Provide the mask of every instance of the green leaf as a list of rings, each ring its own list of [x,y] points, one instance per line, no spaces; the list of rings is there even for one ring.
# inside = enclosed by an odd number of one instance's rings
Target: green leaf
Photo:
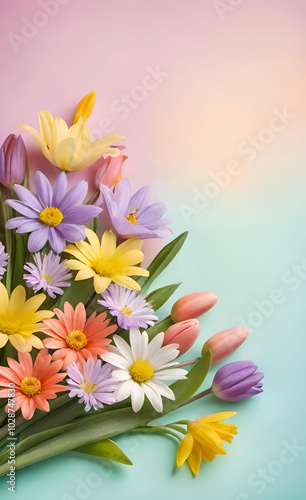
[[[180,404],[188,399],[197,391],[204,381],[206,377],[211,366],[212,358],[210,349],[202,356],[192,368],[189,372],[186,379],[177,381],[170,386],[173,391],[175,395],[175,401],[165,400],[164,403],[164,411],[167,413],[175,409]]]
[[[179,284],[175,284],[162,287],[152,292],[146,297],[146,301],[150,302],[150,303],[155,312],[156,311],[161,307],[163,306],[176,290],[180,285],[182,283],[177,283]]]
[[[12,289],[19,285],[24,285],[23,277],[24,271],[24,266],[26,259],[27,249],[22,235],[15,233],[15,252],[13,269],[12,282]]]
[[[152,283],[158,276],[169,264],[172,261],[183,245],[187,237],[188,232],[184,232],[172,241],[165,246],[158,254],[151,263],[148,268],[150,275],[148,278],[142,277],[136,279],[142,290],[142,292],[148,290]]]
[[[85,304],[89,298],[93,295],[94,290],[93,283],[93,279],[91,278],[87,280],[77,281],[72,281],[70,287],[66,289],[64,294],[58,298],[56,302],[53,307],[56,307],[62,310],[65,302],[68,301],[74,308],[80,302]]]
[[[153,326],[147,329],[148,337],[149,335],[149,340],[152,340],[157,334],[161,332],[165,332],[170,326],[174,324],[174,323],[170,316],[168,316],[163,320],[157,323]]]
[[[77,448],[71,451],[92,455],[113,461],[127,465],[133,465],[129,458],[126,456],[116,443],[109,439],[106,439],[101,441],[85,445]]]

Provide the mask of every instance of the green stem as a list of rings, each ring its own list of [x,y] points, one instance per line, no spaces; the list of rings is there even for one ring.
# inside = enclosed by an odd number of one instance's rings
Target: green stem
[[[200,358],[195,358],[195,359],[187,361],[181,362],[175,366],[175,368],[179,368],[195,364]]]
[[[187,431],[182,427],[181,426],[174,423],[172,424],[167,424],[167,428],[168,427],[177,431],[185,435],[187,434]]]
[[[203,397],[212,393],[212,389],[210,388],[197,394],[193,396],[187,400],[177,406],[177,410],[179,408],[181,408],[189,404],[202,398]]]
[[[172,436],[181,441],[180,437],[174,432],[173,433],[169,427],[171,426],[153,425],[146,425],[148,426],[138,427],[132,429],[132,432],[143,433],[152,433],[167,434]]]

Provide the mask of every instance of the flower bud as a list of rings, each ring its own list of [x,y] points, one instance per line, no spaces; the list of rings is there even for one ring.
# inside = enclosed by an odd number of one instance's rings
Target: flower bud
[[[216,304],[218,300],[218,296],[214,293],[206,292],[199,292],[195,293],[192,293],[185,296],[176,301],[172,308],[171,313],[172,320],[175,322],[183,321],[189,319],[196,318],[202,315],[208,311]]]
[[[13,184],[22,184],[26,174],[27,166],[27,155],[24,142],[20,134],[18,137],[14,134],[10,134],[3,143],[0,149],[0,183],[6,187],[11,188]]]
[[[249,398],[263,391],[261,382],[265,374],[256,371],[258,367],[252,361],[240,361],[227,364],[218,370],[214,378],[212,386],[212,392],[219,398],[228,401],[237,401]]]
[[[103,184],[110,188],[120,181],[122,177],[122,167],[124,162],[128,157],[121,154],[115,157],[109,156],[105,158],[104,157],[99,160],[100,166],[97,171],[95,178],[95,186],[99,189],[99,184]]]
[[[200,327],[199,322],[195,319],[191,319],[174,324],[165,331],[164,335],[164,339],[163,346],[174,343],[180,344],[178,350],[179,350],[181,355],[188,351],[194,343],[198,337],[200,332]]]
[[[202,351],[202,357],[206,351],[211,350],[212,356],[212,365],[217,363],[221,361],[230,355],[238,349],[247,338],[249,334],[249,330],[244,327],[235,327],[220,332],[214,335],[207,340],[204,345]]]

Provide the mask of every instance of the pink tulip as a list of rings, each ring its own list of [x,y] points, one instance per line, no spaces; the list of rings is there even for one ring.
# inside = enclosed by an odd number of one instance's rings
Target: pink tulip
[[[113,157],[109,156],[105,158],[104,157],[99,160],[99,167],[96,174],[95,179],[95,186],[99,189],[99,184],[103,184],[110,188],[115,184],[121,180],[122,176],[122,167],[124,162],[128,157],[121,154],[119,156]]]
[[[188,351],[198,337],[200,332],[200,327],[199,322],[195,319],[190,319],[188,320],[179,322],[169,327],[166,331],[164,335],[164,346],[170,344],[175,343],[179,344],[179,349],[181,355]]]
[[[189,319],[196,318],[202,315],[208,311],[216,304],[218,300],[218,296],[214,293],[206,292],[197,292],[185,296],[176,301],[172,308],[171,312],[171,316],[174,322],[183,321]]]
[[[207,340],[204,345],[202,351],[202,355],[210,349],[212,354],[212,364],[216,364],[230,355],[238,349],[243,343],[247,338],[249,334],[249,330],[244,327],[235,327],[220,332],[214,335]]]

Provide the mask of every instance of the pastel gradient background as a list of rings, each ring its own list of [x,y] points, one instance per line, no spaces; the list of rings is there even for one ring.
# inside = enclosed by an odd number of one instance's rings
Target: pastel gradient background
[[[134,467],[122,466],[69,453],[19,471],[15,498],[52,500],[118,498],[129,500],[204,498],[211,500],[279,500],[304,498],[306,457],[305,408],[305,294],[306,282],[305,211],[305,137],[305,2],[301,0],[240,0],[154,0],[104,1],[92,0],[40,1],[1,0],[1,141],[21,123],[38,126],[37,113],[43,108],[70,121],[78,101],[93,88],[97,91],[97,103],[89,123],[95,137],[112,131],[128,137],[126,171],[135,189],[148,184],[152,187],[152,199],[166,202],[175,235],[187,229],[190,233],[185,247],[159,284],[183,281],[176,298],[191,291],[214,291],[220,296],[217,306],[201,319],[201,338],[188,354],[191,358],[197,356],[203,342],[215,332],[241,324],[249,326],[252,332],[246,343],[230,360],[253,359],[265,373],[263,394],[248,401],[228,405],[211,397],[194,404],[167,418],[165,422],[184,417],[192,419],[217,411],[236,410],[238,414],[231,420],[239,426],[239,434],[227,449],[228,455],[202,466],[198,477],[193,479],[187,467],[179,471],[175,470],[176,443],[165,437],[122,436],[116,440],[134,463]],[[47,169],[53,178],[57,170],[48,165],[33,139],[23,132],[32,166]],[[6,490],[6,478],[1,478],[1,500],[13,498]],[[295,440],[299,448],[293,452],[289,450]],[[43,4],[50,13],[41,15]],[[237,170],[229,175],[229,164]]]

